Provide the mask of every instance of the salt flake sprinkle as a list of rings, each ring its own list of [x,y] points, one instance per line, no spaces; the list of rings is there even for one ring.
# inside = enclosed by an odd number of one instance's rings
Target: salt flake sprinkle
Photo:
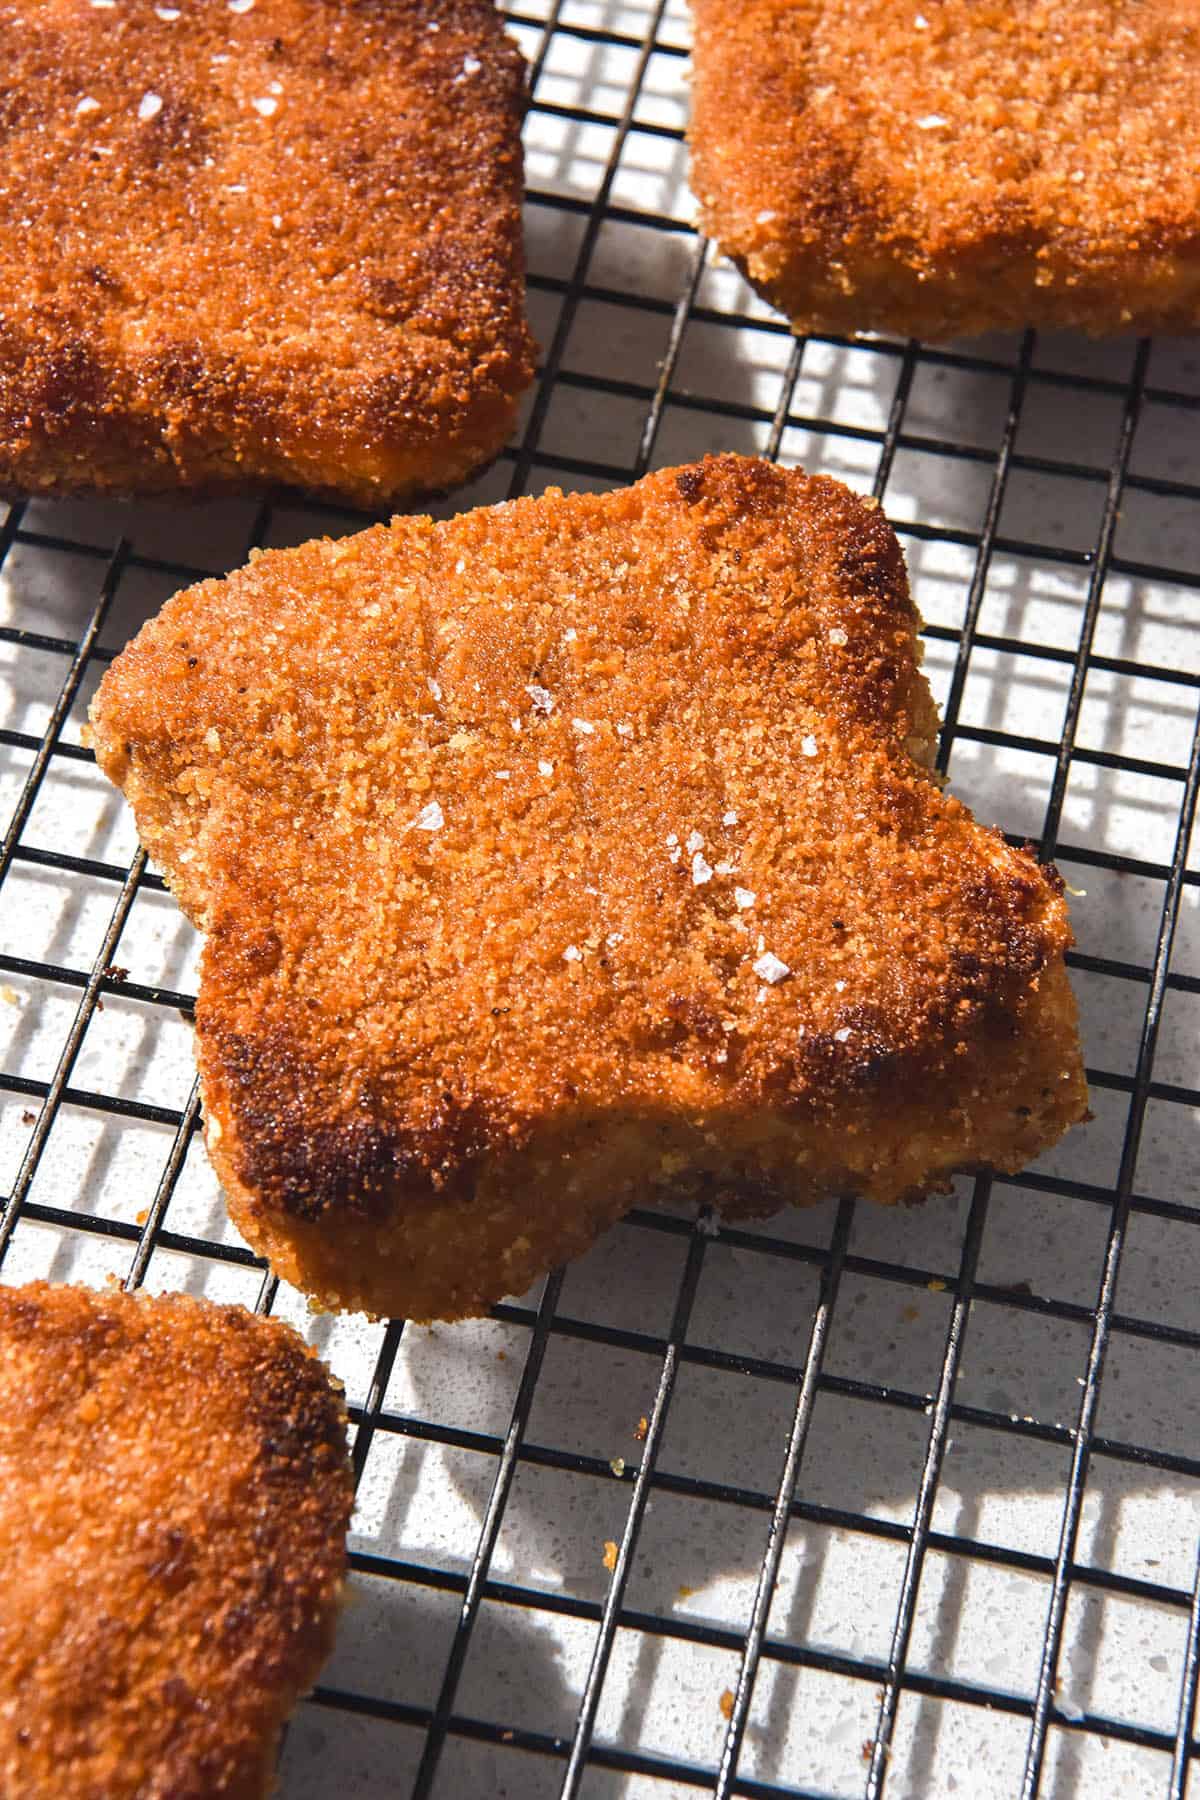
[[[555,702],[553,697],[546,688],[537,684],[526,684],[526,690],[532,701],[534,710],[544,715],[548,715],[554,710]]]
[[[943,115],[932,113],[919,118],[916,122],[917,128],[924,131],[938,129],[949,125],[949,120]]]
[[[693,830],[689,835],[686,841],[686,848],[689,853],[693,853],[702,849],[704,845],[704,837],[697,831]]]
[[[810,734],[804,737],[801,742],[801,753],[807,758],[815,758],[818,754],[818,746],[815,737]]]
[[[840,1043],[844,1043],[848,1041],[851,1035],[851,1027],[843,1027],[833,1033],[834,1040]]]
[[[228,6],[230,11],[235,14],[242,15],[249,13],[254,8],[255,0],[228,0]]]
[[[436,800],[430,802],[422,809],[413,822],[413,828],[431,833],[439,832],[445,824],[445,816],[441,806]]]
[[[848,636],[844,629],[836,627],[829,631],[829,639],[830,643],[839,646],[845,646],[848,642]]]
[[[160,114],[163,109],[164,102],[161,96],[153,92],[148,92],[142,97],[137,110],[137,119],[142,122],[150,122]]]
[[[544,777],[550,777],[553,773],[553,763],[546,760],[540,760],[538,764],[539,773]]]
[[[252,104],[255,110],[264,118],[270,118],[278,109],[278,100],[272,94],[253,99]]]
[[[581,718],[574,718],[572,721],[573,728],[577,734],[588,736],[594,734],[595,730],[594,724]]]
[[[576,945],[570,944],[563,951],[563,959],[569,963],[577,963],[582,961],[582,953]]]
[[[155,15],[161,22],[173,22],[179,19],[181,15],[180,9],[166,6],[155,7]]]
[[[100,102],[90,96],[85,96],[79,100],[75,108],[76,115],[80,116],[92,113],[100,110]]]
[[[729,827],[738,823],[738,814],[736,810],[731,809],[724,814],[721,822]]]
[[[755,891],[737,885],[734,890],[734,896],[736,905],[739,910],[747,910],[754,906],[757,897]]]
[[[713,872],[711,867],[705,860],[702,854],[697,850],[694,854],[692,860],[692,876],[693,884],[697,886],[705,884],[712,880]]]
[[[754,973],[762,980],[770,985],[774,985],[784,980],[791,972],[790,967],[773,953],[765,952],[756,959],[752,966]]]

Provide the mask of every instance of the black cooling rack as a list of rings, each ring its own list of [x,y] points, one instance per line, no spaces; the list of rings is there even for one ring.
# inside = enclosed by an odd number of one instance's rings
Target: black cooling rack
[[[959,349],[881,340],[795,339],[723,271],[678,204],[682,131],[665,100],[687,57],[679,8],[562,4],[507,14],[531,61],[531,297],[545,344],[540,379],[516,443],[466,502],[558,485],[609,486],[721,443],[840,469],[884,502],[907,544],[919,598],[950,596],[926,630],[944,715],[939,764],[978,788],[1000,766],[995,807],[1109,910],[1115,893],[1137,893],[1123,935],[1084,922],[1072,963],[1120,1053],[1089,1071],[1106,1154],[963,1185],[947,1210],[882,1221],[848,1201],[760,1229],[639,1210],[609,1238],[594,1282],[557,1272],[535,1294],[494,1309],[484,1356],[509,1358],[502,1408],[490,1423],[397,1398],[397,1373],[418,1334],[399,1321],[358,1333],[348,1374],[356,1474],[430,1450],[470,1465],[475,1519],[468,1542],[425,1552],[412,1516],[358,1533],[352,1555],[362,1617],[400,1591],[439,1604],[437,1627],[389,1673],[385,1639],[367,1629],[370,1655],[336,1659],[294,1726],[283,1760],[284,1793],[547,1795],[994,1793],[1197,1793],[1200,1459],[1195,1434],[1200,1317],[1189,1272],[1200,1216],[1194,1171],[1200,1096],[1183,1050],[1156,1076],[1165,1020],[1184,1047],[1200,1001],[1200,956],[1178,943],[1200,891],[1189,849],[1200,783],[1200,474],[1193,454],[1200,377],[1179,346],[1045,347],[1033,336]],[[41,1022],[40,1061],[14,1052],[0,1077],[10,1149],[0,1235],[8,1280],[25,1270],[18,1244],[52,1246],[35,1268],[210,1287],[213,1270],[260,1309],[297,1304],[219,1220],[179,1198],[198,1160],[196,1088],[163,1104],[144,1053],[132,1089],[84,1054],[107,1002],[137,1020],[143,1046],[192,1010],[191,986],[123,967],[132,918],[164,890],[141,853],[107,852],[112,832],[57,833],[53,784],[90,775],[81,707],[129,629],[174,587],[242,560],[250,547],[355,525],[327,508],[281,504],[220,516],[237,553],[174,557],[172,514],[144,542],[138,510],[12,506],[0,534],[16,622],[0,630],[15,693],[34,692],[27,715],[0,732],[9,791],[0,894],[26,884],[4,913],[3,999]],[[890,1558],[869,1648],[814,1623],[812,1600],[781,1618],[776,1598],[799,1535],[807,1545],[849,1544]],[[644,1566],[653,1508],[727,1522],[696,1551],[696,1586],[736,1562],[740,1600],[725,1608],[648,1595]],[[519,1508],[549,1534],[566,1516],[532,1494],[592,1494],[611,1531],[586,1578],[499,1550]],[[988,1524],[985,1502],[947,1510],[946,1462],[958,1434],[1038,1490],[1040,1541]],[[989,1679],[963,1611],[965,1584],[980,1574],[1033,1595],[1038,1625],[1016,1679]],[[976,1337],[1057,1346],[1070,1405],[1024,1408],[963,1379]],[[122,1204],[80,1202],[48,1181],[81,1119],[108,1145],[148,1132]],[[1139,1683],[1090,1681],[1105,1635],[1072,1613],[1112,1603],[1163,1625],[1156,1704]],[[590,1387],[555,1412],[541,1401],[572,1355],[581,1369],[642,1370],[610,1445],[586,1444],[569,1413],[597,1403]],[[705,1465],[704,1381],[767,1397],[772,1424],[747,1457]],[[913,1357],[847,1353],[846,1318],[867,1295],[866,1316],[918,1318],[930,1350],[925,1381],[906,1382]],[[712,1327],[711,1280],[737,1280],[743,1305],[786,1313],[788,1352],[751,1353],[732,1313]],[[839,1500],[830,1470],[862,1419],[882,1490],[899,1486],[904,1503]],[[682,1687],[673,1734],[641,1729],[668,1650],[689,1670],[719,1669],[701,1701]],[[538,1723],[533,1631],[548,1626],[573,1634],[575,1672]],[[971,517],[905,503],[905,470],[921,465],[973,495]],[[822,1681],[853,1697],[863,1724],[844,1755],[816,1728]],[[1091,729],[1094,697],[1119,692],[1152,723],[1137,738]],[[1089,1528],[1088,1496],[1110,1478],[1132,1507],[1133,1553],[1111,1511],[1107,1539]],[[877,389],[875,419],[847,416],[836,391],[850,366]],[[1051,598],[996,607],[1013,571],[1051,572]],[[1017,668],[1045,711],[1014,730],[1002,694]],[[1065,483],[1083,530],[1048,524],[1035,495]],[[658,1286],[649,1318],[631,1317],[620,1293],[650,1263]],[[605,1715],[617,1655],[631,1657],[623,1709]],[[1140,454],[1150,423],[1184,448],[1174,459]],[[717,370],[717,342],[748,352],[743,382]],[[34,915],[68,894],[59,935],[39,933]],[[1003,1756],[971,1748],[982,1723],[1005,1732]],[[1137,1507],[1166,1497],[1152,1547]],[[981,666],[1000,711],[969,704]],[[968,401],[943,417],[920,396],[943,391]],[[42,595],[64,581],[70,598],[39,622]],[[912,1452],[900,1476],[884,1465],[901,1436]],[[342,1339],[308,1321],[337,1368]],[[688,1455],[671,1438],[682,1408],[691,1419]],[[1168,1264],[1183,1283],[1178,1303],[1162,1298]],[[931,1630],[924,1596],[939,1568]],[[810,405],[812,366],[828,375]]]

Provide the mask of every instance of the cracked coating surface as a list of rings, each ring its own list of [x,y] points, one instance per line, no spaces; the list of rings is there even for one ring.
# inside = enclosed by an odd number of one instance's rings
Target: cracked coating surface
[[[283,1721],[331,1649],[345,1566],[344,1538],[352,1501],[343,1405],[320,1361],[284,1323],[180,1295],[131,1295],[40,1283],[0,1290],[0,1789],[11,1800],[256,1800],[273,1786],[274,1751]]]
[[[240,1229],[287,1276],[327,1304],[422,1317],[472,1313],[576,1251],[636,1201],[688,1188],[745,1211],[851,1188],[888,1203],[936,1188],[963,1165],[1021,1166],[1085,1112],[1086,1098],[1063,952],[1071,937],[1058,878],[977,824],[926,769],[936,731],[900,549],[883,516],[833,481],[724,455],[603,495],[549,493],[437,523],[408,517],[349,539],[261,555],[242,571],[177,595],[111,667],[92,707],[97,757],[132,802],[143,840],[206,935],[196,1024],[209,1147]]]
[[[937,338],[1024,326],[1079,327],[1091,333],[1194,329],[1200,318],[1200,19],[1191,0],[795,0],[692,0],[696,27],[692,182],[708,229],[761,292],[805,330],[879,330]]]
[[[501,449],[534,366],[525,320],[520,205],[523,61],[487,0],[213,0],[164,7],[147,0],[0,3],[0,492],[149,494],[288,484],[367,506],[457,483]]]

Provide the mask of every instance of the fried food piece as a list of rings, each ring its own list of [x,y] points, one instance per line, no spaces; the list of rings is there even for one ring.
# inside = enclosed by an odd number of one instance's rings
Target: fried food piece
[[[936,732],[899,545],[883,517],[833,481],[725,455],[602,496],[552,492],[437,524],[422,518],[274,554],[175,597],[113,664],[93,705],[96,754],[132,802],[143,841],[206,936],[196,1019],[209,1148],[240,1230],[322,1305],[441,1318],[473,1313],[578,1250],[636,1201],[687,1187],[746,1210],[853,1188],[887,1203],[943,1186],[954,1169],[989,1162],[1015,1170],[1084,1113],[1085,1093],[1063,952],[1071,939],[1059,881],[947,798],[927,766]]]
[[[805,331],[881,331],[941,338],[1029,326],[1081,328],[1090,333],[1194,329],[1200,320],[1200,19],[1192,0],[769,0],[692,0],[696,28],[692,182],[708,230],[761,292]]]
[[[258,0],[162,7],[153,0],[0,0],[5,67],[0,96],[0,492],[154,494],[288,484],[368,507],[459,482],[501,449],[534,366],[525,319],[521,230],[523,63],[489,0]]]
[[[319,1360],[284,1323],[180,1295],[153,1297],[37,1283],[0,1290],[0,1787],[7,1800],[254,1800],[271,1790],[278,1732],[300,1694],[311,1685],[331,1646],[345,1566],[344,1536],[352,1502],[343,1405]]]

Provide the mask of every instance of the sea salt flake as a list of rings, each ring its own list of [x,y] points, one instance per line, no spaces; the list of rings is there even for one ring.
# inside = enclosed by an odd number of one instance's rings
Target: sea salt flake
[[[161,113],[164,104],[161,96],[153,92],[148,92],[142,97],[137,110],[137,117],[140,122],[150,122]]]
[[[746,910],[754,906],[756,899],[756,892],[737,885],[734,890],[735,903],[739,910]]]
[[[769,985],[774,985],[785,979],[791,972],[790,967],[777,956],[770,952],[763,952],[752,965],[753,972]]]
[[[721,860],[715,866],[715,873],[722,876],[727,876],[733,873],[735,865],[727,860]]]
[[[923,116],[916,121],[917,128],[924,131],[937,129],[949,125],[949,120],[943,115],[932,113]]]
[[[777,213],[772,210],[762,210],[756,216],[756,222],[760,224],[770,224],[776,219]]]
[[[605,940],[607,946],[611,948],[617,946],[624,941],[624,933],[615,931],[608,934]]]
[[[422,809],[413,822],[413,828],[432,833],[438,832],[443,828],[445,821],[443,810],[440,804],[436,800],[430,802]]]
[[[578,636],[577,630],[573,627],[569,627],[564,633],[564,642],[570,643],[576,641]]]
[[[728,826],[737,825],[739,816],[736,810],[731,809],[724,814],[722,818],[722,823]]]
[[[578,947],[573,944],[566,946],[563,952],[563,959],[570,963],[582,962],[582,953]]]
[[[248,14],[253,8],[256,0],[228,0],[228,8],[232,13],[240,15]]]
[[[552,762],[545,760],[540,760],[538,764],[539,773],[544,777],[550,777],[553,773],[554,766]]]
[[[679,840],[677,834],[671,833],[666,836],[665,842],[668,847],[672,847],[678,844]]]
[[[818,746],[814,735],[808,734],[801,740],[801,753],[807,758],[815,758],[818,754]]]
[[[579,718],[574,718],[572,721],[573,728],[579,735],[593,735],[595,731],[594,724],[586,720]]]
[[[455,568],[455,574],[462,574],[465,570],[466,566],[465,559],[460,558],[456,561]]]
[[[478,73],[482,67],[482,62],[472,55],[468,54],[464,58],[462,66],[462,74],[467,77]]]
[[[623,722],[617,724],[616,729],[618,735],[624,738],[632,738],[634,734],[633,725]]]
[[[427,681],[428,690],[434,699],[439,701],[442,699],[443,691],[439,682],[435,679],[431,677]]]
[[[79,100],[74,110],[77,116],[85,115],[100,110],[100,102],[90,96],[85,96]]]
[[[506,770],[497,770],[494,777],[499,781],[508,781],[510,778],[510,771]]]
[[[545,715],[549,714],[554,710],[555,702],[553,697],[546,688],[537,684],[526,684],[525,691],[530,695],[535,711]]]
[[[155,8],[155,14],[158,19],[164,22],[174,22],[180,18],[182,12],[177,8],[161,6]]]
[[[844,629],[836,627],[829,631],[829,639],[830,643],[839,646],[845,646],[848,642],[848,636]]]
[[[693,884],[699,886],[707,883],[712,880],[713,871],[700,852],[696,850],[692,859],[692,876]]]
[[[697,831],[693,830],[689,835],[686,841],[686,848],[689,853],[693,853],[703,848],[704,842],[703,836]]]
[[[278,101],[271,94],[253,99],[252,104],[255,110],[264,118],[269,118],[277,111]]]
[[[851,1027],[843,1027],[833,1033],[834,1040],[840,1043],[844,1043],[848,1041],[851,1035]]]

